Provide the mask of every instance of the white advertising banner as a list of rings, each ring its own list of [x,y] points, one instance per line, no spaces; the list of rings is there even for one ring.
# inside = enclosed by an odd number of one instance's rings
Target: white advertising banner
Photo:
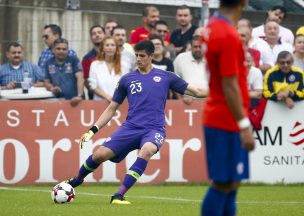
[[[284,103],[268,101],[262,123],[262,130],[252,132],[256,141],[256,148],[250,155],[250,182],[280,183],[289,183],[304,182],[304,102],[297,102],[293,109],[288,109]]]

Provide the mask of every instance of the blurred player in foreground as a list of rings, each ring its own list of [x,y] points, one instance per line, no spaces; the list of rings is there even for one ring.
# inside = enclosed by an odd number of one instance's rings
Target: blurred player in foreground
[[[138,156],[135,162],[129,169],[118,191],[112,197],[110,203],[115,204],[130,204],[130,201],[125,200],[124,195],[135,183],[143,173],[150,159],[161,147],[166,136],[165,125],[165,116],[164,112],[168,91],[171,89],[181,94],[187,94],[196,97],[206,97],[207,91],[193,87],[174,74],[158,69],[152,67],[152,62],[154,50],[154,44],[150,41],[145,40],[140,42],[134,47],[136,56],[136,61],[138,69],[123,76],[119,82],[112,99],[111,103],[101,115],[93,127],[81,137],[80,144],[81,148],[84,143],[90,140],[95,133],[109,122],[126,97],[127,97],[129,107],[126,120],[120,128],[115,132],[89,156],[80,169],[78,175],[67,181],[71,186],[76,187],[81,184],[86,176],[93,171],[103,162],[109,160],[117,164],[126,157],[128,153],[139,148]]]
[[[241,40],[235,27],[248,0],[220,0],[220,5],[219,12],[216,12],[207,25],[207,31],[203,36],[203,40],[207,45],[206,58],[210,74],[209,91],[209,95],[206,101],[203,119],[204,131],[206,142],[206,147],[209,178],[213,181],[206,194],[201,207],[201,214],[204,216],[236,216],[236,201],[237,191],[240,185],[241,180],[249,177],[248,168],[248,151],[254,149],[254,140],[251,133],[250,126],[250,122],[247,116],[247,112],[249,104],[249,98],[246,80],[245,55]]]

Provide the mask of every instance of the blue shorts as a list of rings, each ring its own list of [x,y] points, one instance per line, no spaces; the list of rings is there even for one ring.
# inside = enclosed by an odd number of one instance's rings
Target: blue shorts
[[[248,153],[242,146],[239,132],[234,132],[207,127],[205,125],[204,129],[206,148],[209,178],[216,182],[222,183],[226,183],[231,182],[240,181],[249,177]]]
[[[123,125],[118,129],[108,138],[106,140],[102,145],[111,149],[115,153],[115,157],[110,159],[110,161],[117,163],[121,161],[126,157],[128,153],[136,149],[140,149],[146,142],[150,142],[156,145],[158,150],[160,149],[164,140],[166,136],[165,131],[152,129],[145,129],[133,128],[129,126]]]

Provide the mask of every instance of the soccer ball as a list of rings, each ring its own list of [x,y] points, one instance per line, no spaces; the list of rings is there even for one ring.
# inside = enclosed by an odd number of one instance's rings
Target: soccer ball
[[[52,189],[51,195],[52,199],[56,204],[60,204],[69,203],[73,201],[75,197],[75,191],[73,187],[69,184],[63,182],[58,184]]]

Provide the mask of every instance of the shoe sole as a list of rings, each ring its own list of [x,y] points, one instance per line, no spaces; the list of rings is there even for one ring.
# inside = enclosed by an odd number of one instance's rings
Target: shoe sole
[[[127,205],[132,204],[128,201],[122,201],[118,200],[114,200],[110,203],[112,204],[121,205]]]

